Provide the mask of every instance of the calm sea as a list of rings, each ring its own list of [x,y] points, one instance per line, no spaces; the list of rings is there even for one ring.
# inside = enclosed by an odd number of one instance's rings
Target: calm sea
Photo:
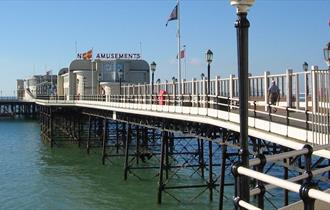
[[[37,121],[27,120],[0,119],[0,209],[96,209],[125,210],[182,209],[205,210],[217,209],[218,203],[218,194],[215,192],[214,202],[209,203],[207,191],[195,200],[191,200],[204,189],[190,189],[170,191],[183,202],[179,202],[164,193],[163,205],[156,205],[157,191],[157,171],[144,170],[138,171],[139,175],[144,180],[139,180],[130,174],[128,181],[123,181],[123,160],[119,159],[105,165],[101,165],[101,154],[95,150],[88,156],[85,150],[77,148],[77,145],[67,144],[52,149],[40,140],[40,126]],[[232,209],[231,192],[228,192],[228,199],[226,199],[225,209]]]

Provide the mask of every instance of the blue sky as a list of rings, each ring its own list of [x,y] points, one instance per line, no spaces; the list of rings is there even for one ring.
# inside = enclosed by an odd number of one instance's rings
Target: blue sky
[[[176,3],[176,0],[59,0],[24,0],[0,0],[0,64],[1,68],[0,89],[4,95],[12,95],[17,78],[25,78],[34,74],[43,74],[51,68],[56,73],[60,68],[68,66],[71,60],[75,58],[75,41],[79,52],[84,52],[93,47],[94,53],[101,52],[126,52],[139,53],[141,42],[143,59],[149,62],[155,61],[157,65],[155,78],[168,79],[176,75],[177,67],[175,58],[177,49],[176,36],[176,21],[171,22],[165,27],[166,21]],[[302,64],[305,60],[311,65],[317,65],[321,68],[326,68],[323,58],[322,50],[326,43],[330,41],[330,28],[328,24],[330,17],[330,0],[257,0],[248,15],[251,24],[249,37],[250,55],[250,73],[257,76],[267,69],[273,73],[283,73],[288,67],[300,72]],[[234,25],[236,19],[235,8],[231,6],[228,0],[181,0],[181,31],[182,43],[187,46],[186,75],[189,80],[194,77],[198,78],[201,73],[206,71],[205,52],[210,48],[214,54],[214,61],[211,68],[211,76],[228,77],[229,73],[237,75],[236,32]]]

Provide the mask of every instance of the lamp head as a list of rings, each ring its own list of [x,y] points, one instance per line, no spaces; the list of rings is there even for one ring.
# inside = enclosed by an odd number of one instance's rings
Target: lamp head
[[[326,63],[328,66],[329,68],[330,66],[330,42],[328,42],[328,43],[324,49],[323,48],[324,55],[324,59]]]
[[[177,80],[173,75],[172,80],[174,84]]]
[[[254,4],[255,0],[230,0],[230,2],[232,6],[236,6],[237,8],[237,13],[247,13],[250,7]]]
[[[205,77],[204,73],[201,73],[200,77],[201,75],[201,79],[203,79]]]
[[[211,63],[213,59],[213,52],[209,49],[206,54],[206,60],[208,64],[212,64]]]
[[[121,69],[120,68],[118,72],[120,77],[123,75],[123,70]]]
[[[308,63],[306,62],[304,62],[303,66],[303,70],[306,71],[308,71]]]
[[[156,68],[156,64],[157,63],[153,62],[150,64],[150,68],[152,72],[155,72]]]

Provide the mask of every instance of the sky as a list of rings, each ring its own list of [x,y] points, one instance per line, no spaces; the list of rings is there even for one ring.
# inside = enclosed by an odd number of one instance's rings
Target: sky
[[[0,78],[0,90],[2,95],[12,95],[16,86],[16,79],[22,79],[27,78],[34,74],[45,74],[49,69],[57,74],[61,68],[68,67],[71,61],[76,58],[76,45],[78,53],[87,51],[92,48],[95,53],[142,53],[142,59],[150,63],[154,60],[157,64],[155,79],[168,80],[177,75],[177,62],[176,58],[177,48],[176,27],[177,21],[171,21],[166,28],[166,21],[176,4],[176,0],[24,0],[0,0],[0,70],[2,74]],[[329,25],[330,13],[330,0],[257,0],[247,15],[250,22],[249,37],[249,72],[253,75],[262,75],[265,70],[274,73],[284,73],[286,69],[291,69],[295,72],[302,71],[302,65],[305,61],[310,65],[317,65],[322,69],[326,69],[322,50],[330,40],[330,29]],[[225,78],[232,74],[237,75],[237,56],[236,31],[234,24],[236,17],[236,11],[229,0],[181,0],[181,43],[186,46],[186,59],[182,61],[182,77],[187,79],[200,78],[201,72],[206,74],[207,68],[205,54],[208,49],[213,50],[214,56],[211,66],[211,78],[217,76]]]

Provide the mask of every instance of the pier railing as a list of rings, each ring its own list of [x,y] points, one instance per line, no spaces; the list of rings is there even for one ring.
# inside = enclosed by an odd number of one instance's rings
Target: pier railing
[[[107,106],[113,106],[123,108],[139,109],[140,110],[162,112],[170,112],[182,114],[205,116],[213,118],[219,118],[223,120],[239,123],[238,119],[234,114],[238,115],[239,111],[239,100],[236,98],[225,97],[212,95],[193,95],[189,94],[185,95],[163,94],[144,95],[139,94],[137,95],[108,95],[86,96],[73,96],[69,97],[59,96],[49,96],[39,97],[38,99],[46,100],[52,103],[84,103]],[[300,140],[318,145],[324,145],[329,143],[328,123],[313,124],[313,118],[318,117],[311,111],[267,104],[265,112],[264,105],[258,105],[258,101],[249,101],[249,126],[254,128],[266,130],[270,132],[276,131],[283,135],[290,137],[299,137]],[[301,130],[290,130],[289,127],[294,127]]]
[[[280,134],[291,137],[298,135],[300,140],[303,139],[307,142],[319,145],[329,144],[330,126],[330,75],[328,70],[318,70],[317,66],[313,66],[311,71],[295,72],[289,69],[285,74],[270,74],[270,72],[266,72],[261,76],[249,76],[249,125],[259,129],[258,124],[263,120],[264,127],[267,126],[266,130],[272,132],[275,128],[281,130]],[[210,89],[208,92],[208,80],[204,77],[199,80],[194,79],[190,81],[182,80],[180,94],[178,86],[180,84],[175,80],[170,82],[156,83],[153,86],[149,84],[126,84],[120,87],[121,96],[118,91],[118,87],[114,88],[113,92],[107,92],[103,95],[88,96],[84,95],[70,96],[46,96],[44,99],[55,101],[63,101],[70,102],[74,101],[85,102],[89,101],[102,102],[106,105],[122,107],[132,107],[135,109],[144,109],[152,111],[173,112],[219,118],[221,113],[221,118],[225,120],[233,120],[231,113],[238,114],[239,105],[238,96],[238,78],[231,74],[228,78],[222,78],[218,77],[210,80]],[[270,105],[268,99],[268,88],[273,79],[280,89],[280,101],[275,105]],[[294,127],[302,129],[300,130],[295,130],[298,134],[291,132],[287,127]],[[265,125],[264,121],[268,121]]]
[[[260,104],[267,106],[268,102],[268,89],[273,79],[280,89],[281,97],[280,104],[292,108],[304,108],[306,111],[312,104],[312,84],[312,71],[294,72],[290,69],[284,74],[270,74],[270,72],[264,72],[264,75],[260,76],[249,76],[249,96],[250,100],[255,100]],[[181,82],[181,93],[178,93],[178,81],[167,81],[160,83],[155,83],[153,89],[150,84],[126,84],[121,87],[121,91],[124,95],[149,94],[159,93],[162,90],[171,95],[204,95],[209,91],[209,94],[223,97],[238,98],[239,94],[238,91],[239,87],[238,82],[238,78],[231,74],[228,78],[220,78],[219,76],[210,79],[210,90],[208,91],[208,79],[205,77],[199,80],[193,79],[191,81],[183,80]]]

